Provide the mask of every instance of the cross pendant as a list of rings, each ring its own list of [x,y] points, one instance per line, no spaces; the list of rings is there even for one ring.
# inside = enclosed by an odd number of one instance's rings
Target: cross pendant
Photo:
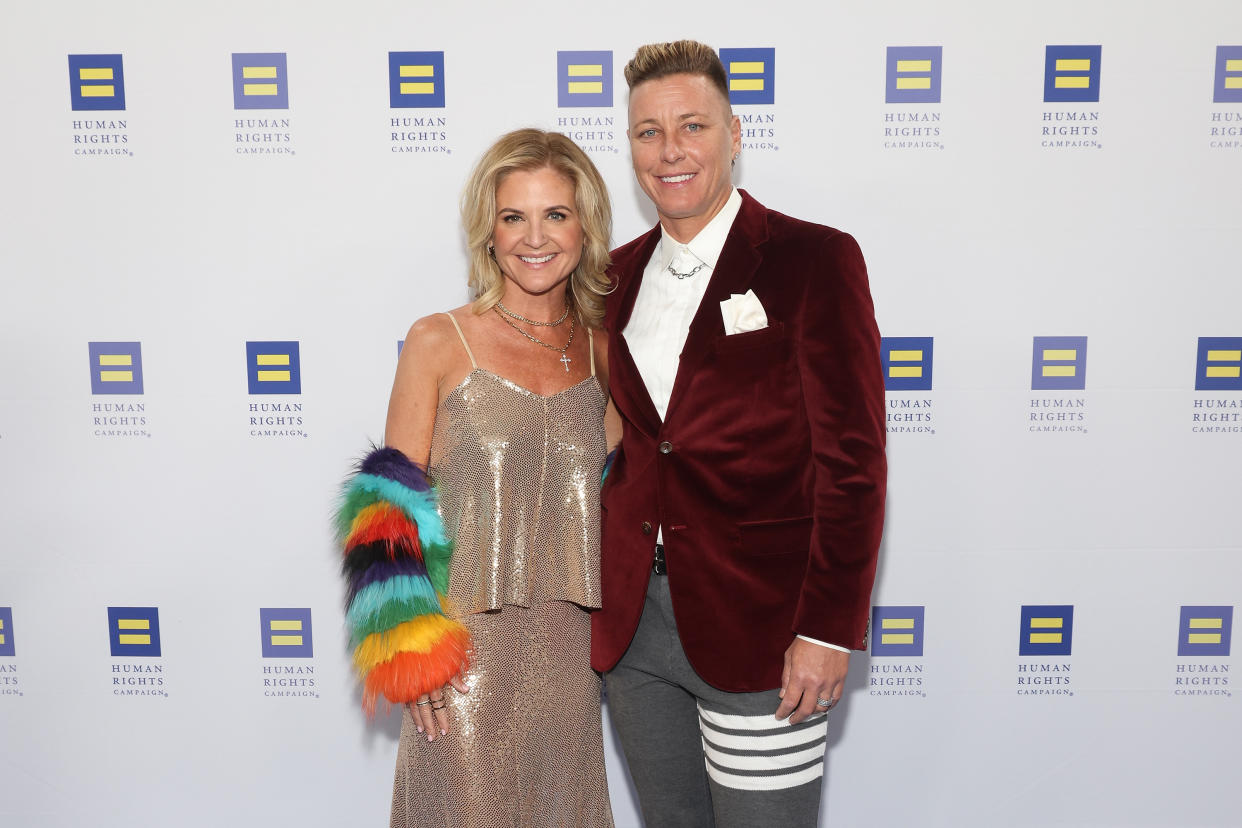
[[[572,359],[567,356],[563,351],[559,361],[561,361],[565,368],[566,373],[569,373],[569,366]]]

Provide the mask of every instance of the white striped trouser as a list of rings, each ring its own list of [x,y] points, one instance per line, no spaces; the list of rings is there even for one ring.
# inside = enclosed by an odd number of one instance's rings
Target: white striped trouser
[[[738,790],[769,791],[800,786],[823,776],[827,729],[827,715],[817,715],[795,726],[774,719],[771,713],[747,716],[713,712],[700,701],[698,708],[706,770],[711,780],[721,786]]]
[[[794,726],[773,716],[780,702],[777,690],[754,693],[730,693],[710,686],[697,675],[686,658],[677,635],[665,576],[652,576],[639,626],[626,654],[606,678],[608,712],[626,757],[647,828],[813,828],[817,823],[824,768],[828,714],[819,714]]]

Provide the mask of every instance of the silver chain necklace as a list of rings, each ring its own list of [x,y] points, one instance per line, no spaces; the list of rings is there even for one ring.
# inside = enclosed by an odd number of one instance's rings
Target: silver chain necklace
[[[684,273],[676,271],[671,261],[666,269],[679,280],[683,280],[694,275],[706,266],[705,262],[699,264],[689,271]]]
[[[559,347],[537,338],[523,330],[499,310],[494,307],[502,320],[520,334],[532,342],[561,354],[559,361],[563,364],[565,371],[569,373],[572,358],[568,357],[567,351],[574,339],[575,327],[573,320],[570,320],[570,331],[568,340],[564,347]]]
[[[503,314],[517,320],[534,326],[547,327],[556,327],[562,324],[568,316],[570,308],[569,303],[567,299],[564,313],[560,318],[555,321],[549,322],[540,321],[529,319],[512,311],[505,306],[502,301],[497,301],[497,306]]]

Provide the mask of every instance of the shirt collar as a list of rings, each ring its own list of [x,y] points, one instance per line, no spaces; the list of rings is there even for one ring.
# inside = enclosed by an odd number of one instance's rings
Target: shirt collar
[[[742,204],[741,196],[737,189],[733,188],[729,197],[722,208],[695,237],[684,245],[698,260],[714,270],[730,231]],[[661,271],[668,267],[681,243],[676,241],[661,225],[661,249],[660,253]]]

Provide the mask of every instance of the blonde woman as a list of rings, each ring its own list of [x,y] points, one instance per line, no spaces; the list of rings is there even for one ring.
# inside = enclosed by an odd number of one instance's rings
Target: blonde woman
[[[377,541],[360,528],[347,541],[346,571],[350,578],[351,614],[369,695],[406,703],[393,793],[392,826],[612,826],[601,742],[600,678],[589,667],[589,611],[599,607],[599,488],[605,456],[606,337],[600,335],[611,217],[605,184],[586,154],[564,135],[526,128],[501,137],[480,159],[463,194],[462,213],[469,244],[472,304],[415,321],[406,338],[390,400],[384,447],[365,459],[359,477],[403,487],[391,499],[414,498],[435,505],[426,521],[442,518],[443,545],[437,528],[417,522],[421,539]],[[354,611],[373,581],[393,585],[366,607]],[[434,585],[440,610],[412,617],[425,603],[427,579]],[[378,542],[390,551],[367,558],[364,550]],[[435,558],[444,544],[451,544],[451,561]],[[406,505],[412,523],[422,507]],[[428,652],[445,663],[428,668]]]

